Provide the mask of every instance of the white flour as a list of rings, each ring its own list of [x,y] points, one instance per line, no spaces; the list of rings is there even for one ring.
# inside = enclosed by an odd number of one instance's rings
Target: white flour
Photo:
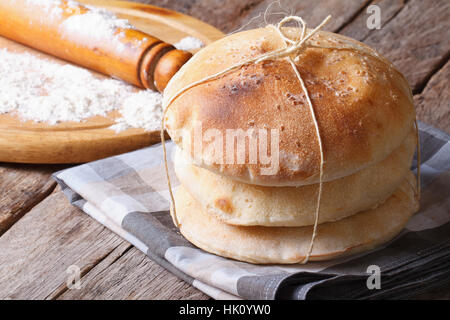
[[[52,125],[66,121],[80,122],[94,116],[103,116],[116,109],[122,115],[111,128],[117,132],[131,128],[142,128],[149,131],[159,130],[162,116],[162,94],[148,90],[140,90],[119,80],[98,78],[85,69],[68,64],[60,64],[25,53],[14,53],[4,49],[0,49],[0,114],[9,113],[17,114],[20,119],[47,123]],[[118,18],[111,12],[86,5],[89,10],[87,13],[74,15],[63,21],[59,29],[62,36],[93,47],[98,43],[107,39],[119,50],[125,46],[121,41],[124,33],[116,32],[118,28],[134,28],[127,20]],[[25,0],[28,7],[39,6],[49,14],[41,19],[60,18],[63,13],[60,0]],[[174,45],[178,48],[184,50],[193,50],[204,46],[202,41],[193,37],[185,37]],[[78,3],[71,0],[67,2],[68,7],[77,7]]]
[[[75,1],[70,0],[66,2],[68,8],[75,8],[82,6],[90,10],[83,14],[74,14],[70,16],[61,23],[58,31],[62,37],[85,45],[90,48],[94,48],[99,42],[107,41],[119,51],[124,50],[127,46],[121,41],[124,37],[124,33],[117,30],[120,29],[135,29],[126,19],[120,19],[111,12],[104,9],[82,4]],[[32,6],[38,6],[43,10],[48,14],[40,16],[40,20],[57,19],[61,20],[63,12],[61,0],[26,0],[26,6],[33,10]],[[142,41],[148,41],[145,37]]]
[[[110,128],[118,132],[122,131],[131,127],[136,128],[143,128],[149,131],[153,131],[161,127],[162,105],[162,95],[157,92],[146,90],[131,95],[124,100],[122,108],[120,110],[122,117],[116,120],[117,123]]]
[[[121,40],[125,36],[123,32],[118,32],[117,29],[135,29],[126,19],[119,19],[112,13],[106,10],[89,6],[85,6],[90,10],[83,14],[79,14],[73,15],[63,21],[58,30],[63,37],[75,42],[82,43],[91,48],[93,48],[107,39],[114,47],[120,51],[125,49],[126,45]]]
[[[13,53],[5,49],[0,49],[0,113],[16,113],[21,119],[54,124],[64,121],[74,121],[79,122],[96,115],[105,116],[109,111],[118,110],[123,116],[117,120],[118,125],[114,126],[114,130],[118,131],[133,127],[143,128],[147,130],[159,130],[162,112],[161,99],[161,94],[151,91],[137,91],[135,87],[118,80],[97,78],[90,71],[68,64],[63,65],[25,53]]]
[[[39,18],[42,20],[56,18],[54,19],[60,18],[63,13],[63,9],[59,7],[62,3],[61,0],[26,0],[25,4],[28,9],[29,7],[31,11],[33,6],[39,6],[40,10],[44,10],[48,15],[43,15]],[[68,0],[66,3],[69,8],[75,8],[80,4],[72,0]],[[16,5],[20,6],[24,3],[18,3]],[[10,0],[15,1],[17,0]]]
[[[204,45],[204,44],[200,39],[190,36],[186,37],[185,37],[173,45],[178,49],[188,51],[202,48]]]

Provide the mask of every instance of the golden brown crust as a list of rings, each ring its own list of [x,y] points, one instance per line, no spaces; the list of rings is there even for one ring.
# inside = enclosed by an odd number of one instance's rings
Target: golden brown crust
[[[314,107],[323,144],[325,157],[324,180],[329,181],[351,174],[373,163],[380,161],[400,145],[408,133],[415,117],[410,90],[404,77],[388,62],[366,46],[354,40],[330,33],[320,31],[318,38],[319,44],[339,49],[307,48],[300,56],[296,65],[306,85]],[[286,60],[277,60],[250,65],[188,90],[173,102],[167,114],[166,121],[169,134],[178,145],[185,149],[189,134],[193,137],[194,125],[200,121],[203,133],[212,127],[223,133],[228,129],[266,128],[279,130],[279,170],[273,175],[261,175],[262,164],[248,164],[248,153],[246,164],[214,164],[209,143],[203,140],[202,167],[247,183],[276,186],[294,186],[317,183],[319,178],[320,153],[315,129],[307,102],[294,72]],[[284,46],[280,38],[270,27],[235,34],[213,43],[196,54],[171,80],[164,94],[165,108],[172,95],[189,84],[244,60]]]

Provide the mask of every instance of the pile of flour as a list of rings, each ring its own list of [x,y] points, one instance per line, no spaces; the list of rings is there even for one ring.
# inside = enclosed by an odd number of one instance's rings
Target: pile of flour
[[[118,132],[131,128],[142,128],[149,131],[159,130],[161,122],[162,110],[162,97],[160,93],[149,90],[140,90],[122,81],[109,78],[101,78],[96,76],[88,70],[69,64],[62,64],[27,53],[16,53],[0,48],[0,114],[9,113],[17,114],[20,119],[47,123],[52,125],[66,121],[80,122],[94,116],[104,116],[114,110],[119,110],[121,116],[111,128]],[[192,50],[202,47],[203,43],[199,39],[191,37],[186,37],[179,42],[183,45],[179,49],[187,49]]]
[[[97,77],[88,70],[68,64],[61,64],[26,53],[16,53],[0,48],[0,114],[9,113],[16,114],[20,119],[47,123],[53,125],[61,122],[70,121],[80,122],[94,116],[104,116],[114,110],[118,110],[121,115],[111,129],[118,132],[131,128],[142,128],[149,131],[159,130],[162,116],[162,97],[160,93],[149,90],[140,90],[119,80]],[[75,41],[78,36],[85,42],[95,44],[107,38],[120,48],[124,44],[120,41],[121,33],[116,30],[122,28],[135,28],[126,20],[117,18],[112,12],[88,6],[89,11],[85,13],[71,16],[64,21],[60,26],[61,35]],[[47,18],[59,18],[63,13],[60,0],[27,0],[27,6],[41,6],[48,14]],[[174,45],[178,48],[184,50],[193,50],[204,46],[200,39],[192,37],[186,37]],[[78,6],[77,2],[69,0],[66,4],[69,8]]]
[[[181,40],[174,44],[175,47],[180,50],[190,51],[202,48],[204,44],[200,39],[190,36],[181,39]]]
[[[123,130],[133,126],[150,130],[159,130],[162,111],[162,97],[160,93],[147,90],[140,90],[119,80],[99,78],[95,76],[88,70],[68,64],[60,64],[26,53],[14,53],[4,49],[0,49],[0,113],[16,113],[21,119],[54,124],[65,121],[82,121],[93,116],[105,116],[109,111],[118,110],[123,116],[116,121],[121,124],[115,130]]]

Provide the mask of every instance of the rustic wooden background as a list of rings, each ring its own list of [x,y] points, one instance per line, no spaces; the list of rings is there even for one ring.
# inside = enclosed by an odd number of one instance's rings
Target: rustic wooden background
[[[0,163],[0,299],[208,299],[201,292],[180,280],[150,260],[146,256],[79,210],[71,207],[49,174],[65,167],[52,165],[25,165]],[[335,17],[326,29],[349,36],[373,46],[395,63],[406,76],[412,86],[419,119],[450,133],[450,91],[449,87],[450,69],[449,59],[450,45],[450,2],[446,0],[289,0],[281,3],[289,12],[299,14],[312,25],[318,24],[328,13]],[[272,0],[135,0],[176,10],[196,17],[217,27],[225,32],[231,32],[247,24],[247,28],[262,25],[262,19],[251,19],[262,13]],[[69,290],[66,285],[66,270],[71,264],[81,267],[82,290]],[[366,10],[370,4],[377,4],[381,10],[381,30],[369,30],[366,26],[367,15]],[[450,290],[448,286],[420,295],[415,299],[450,299]]]

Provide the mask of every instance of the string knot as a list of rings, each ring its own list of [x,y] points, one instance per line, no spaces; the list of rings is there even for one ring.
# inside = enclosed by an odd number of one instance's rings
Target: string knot
[[[307,45],[307,41],[319,31],[332,17],[329,15],[314,29],[311,32],[307,33],[307,24],[301,17],[297,16],[289,16],[282,19],[276,26],[270,24],[269,26],[275,29],[281,38],[286,43],[286,47],[273,51],[259,57],[253,61],[248,61],[251,62],[258,63],[267,60],[277,59],[287,57],[295,56],[294,59],[299,55],[302,50],[306,49]],[[283,27],[283,26],[292,21],[297,21],[301,26],[300,37],[296,40],[292,39]]]

